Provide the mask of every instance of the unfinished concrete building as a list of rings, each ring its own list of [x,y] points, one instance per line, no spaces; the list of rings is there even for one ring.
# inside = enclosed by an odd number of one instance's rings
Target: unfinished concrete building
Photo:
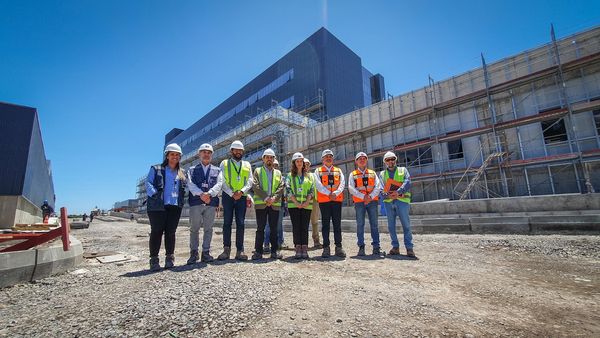
[[[444,199],[489,198],[499,197],[592,192],[600,189],[600,28],[593,28],[556,41],[551,32],[550,43],[486,65],[483,54],[481,67],[442,81],[429,80],[428,86],[395,97],[291,133],[285,146],[287,157],[297,151],[303,152],[314,164],[320,163],[321,150],[331,148],[336,155],[336,164],[347,173],[354,169],[354,155],[361,150],[368,153],[370,166],[378,170],[383,168],[382,155],[390,149],[397,154],[399,164],[408,167],[413,179],[412,194],[414,202]]]

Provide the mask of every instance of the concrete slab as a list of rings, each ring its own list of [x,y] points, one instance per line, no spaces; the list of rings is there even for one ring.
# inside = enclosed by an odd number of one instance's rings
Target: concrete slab
[[[490,233],[515,234],[525,234],[530,233],[529,218],[527,217],[474,217],[469,219],[472,233],[483,233],[481,234]]]
[[[83,259],[83,250],[81,242],[74,237],[70,236],[71,245],[69,251],[63,251],[62,245],[62,241],[55,241],[51,246],[34,249],[12,252],[0,253],[0,287],[4,287],[20,283],[39,279],[63,272],[81,263]]]
[[[530,224],[533,233],[559,233],[563,232],[572,233],[600,233],[600,215],[579,215],[577,216],[536,216],[530,217]]]

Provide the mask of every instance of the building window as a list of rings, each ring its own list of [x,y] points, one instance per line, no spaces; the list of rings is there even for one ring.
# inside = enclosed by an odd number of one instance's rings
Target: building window
[[[406,167],[417,166],[429,164],[433,163],[431,147],[427,146],[428,147],[422,147],[415,149],[410,150],[397,154],[398,158],[398,164],[406,163]]]
[[[380,156],[373,158],[373,166],[375,171],[379,172],[383,170],[384,169],[383,162],[383,158]]]
[[[462,140],[457,140],[453,141],[450,141],[446,144],[448,144],[448,155],[450,160],[456,159],[460,159],[464,158],[463,148],[462,144]]]
[[[598,110],[594,110],[593,113],[595,124],[597,131],[598,135],[600,135],[600,109],[596,109]]]
[[[450,160],[464,158],[463,147],[461,138],[460,140],[456,140],[447,142],[448,151],[448,155]],[[459,130],[455,130],[446,134],[449,135],[456,134],[460,132]]]
[[[545,144],[550,144],[555,143],[564,142],[568,140],[565,124],[563,119],[556,119],[552,120],[546,121],[541,122],[541,125],[543,132]]]

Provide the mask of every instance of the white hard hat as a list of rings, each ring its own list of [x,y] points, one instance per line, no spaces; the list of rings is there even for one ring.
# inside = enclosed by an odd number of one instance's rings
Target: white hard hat
[[[182,152],[181,148],[178,144],[174,143],[170,143],[172,144],[167,145],[164,152],[165,156],[168,152],[175,152],[181,154],[182,154]]]
[[[210,144],[206,143],[203,144],[199,147],[198,152],[205,150],[210,151],[212,153],[213,151],[214,153],[213,148]]]
[[[263,152],[262,157],[268,156],[272,156],[275,157],[275,154],[273,150],[269,148],[267,149]]]
[[[309,159],[308,158],[304,158],[304,163],[308,163],[310,166],[311,163]]]
[[[237,149],[244,150],[244,146],[242,142],[238,140],[236,140],[231,144],[230,149]]]
[[[355,159],[356,160],[357,160],[361,157],[363,157],[368,158],[367,154],[363,152],[360,152],[356,154]]]
[[[292,162],[294,162],[296,160],[301,158],[304,159],[304,157],[302,153],[298,152],[296,153],[294,153],[292,157]]]
[[[327,149],[323,151],[322,154],[322,158],[326,156],[327,155],[331,155],[332,157],[334,156],[332,151],[329,149]]]
[[[277,159],[274,159],[273,164],[275,164],[279,165],[279,163]]]
[[[384,159],[384,161],[389,158],[392,158],[397,159],[397,157],[393,152],[389,151],[387,152],[386,152],[383,159]]]

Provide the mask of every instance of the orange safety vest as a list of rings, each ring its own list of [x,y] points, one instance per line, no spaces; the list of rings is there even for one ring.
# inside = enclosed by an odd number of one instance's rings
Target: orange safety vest
[[[321,166],[317,172],[322,185],[326,187],[331,193],[337,190],[340,184],[341,174],[342,173],[340,169],[336,167],[333,167],[330,173],[325,166]],[[331,201],[328,195],[323,194],[317,190],[317,199],[318,203],[325,203]],[[343,202],[343,193],[341,193],[333,200],[336,202]]]
[[[376,179],[376,172],[372,170],[367,169],[364,176],[362,172],[357,169],[353,171],[351,175],[353,176],[348,179],[354,179],[356,189],[362,193],[366,195],[371,193],[375,189]],[[353,195],[352,196],[355,203],[360,203],[364,202],[364,200]],[[373,200],[377,201],[379,197],[377,195]]]

